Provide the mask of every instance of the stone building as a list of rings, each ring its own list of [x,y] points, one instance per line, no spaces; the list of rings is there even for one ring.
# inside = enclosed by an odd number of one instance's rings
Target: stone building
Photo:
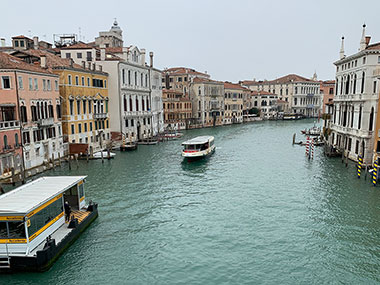
[[[193,127],[203,127],[212,126],[223,125],[224,119],[224,83],[200,77],[195,77],[190,85],[189,96],[192,102],[192,113],[193,119],[191,125]]]
[[[334,63],[336,66],[336,83],[334,100],[334,106],[331,127],[331,133],[328,138],[329,144],[343,151],[353,160],[357,160],[358,155],[362,155],[366,164],[371,164],[373,160],[374,141],[378,139],[378,134],[374,132],[375,128],[375,121],[377,114],[377,108],[379,95],[378,80],[378,74],[380,74],[380,43],[370,44],[370,37],[365,35],[365,26],[364,24],[358,52],[349,56],[344,55],[344,38],[342,38],[342,44],[340,52],[340,59]]]
[[[278,112],[278,96],[270,92],[264,91],[252,91],[251,95],[252,105],[254,108],[258,108],[260,111],[260,116],[264,119],[270,119],[277,118]]]
[[[170,89],[163,89],[163,100],[164,114],[165,130],[169,131],[174,130],[187,129],[190,122],[191,122],[192,112],[192,103],[190,99],[185,95],[181,92]]]
[[[228,82],[224,82],[224,117],[223,124],[227,124],[242,123],[243,121],[243,114],[247,109],[244,110],[244,98],[247,98],[250,94],[250,90],[241,86],[241,85]]]

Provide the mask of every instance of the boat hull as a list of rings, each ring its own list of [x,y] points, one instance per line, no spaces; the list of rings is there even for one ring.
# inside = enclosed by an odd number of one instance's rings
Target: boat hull
[[[10,267],[5,269],[1,269],[0,272],[10,273],[17,272],[40,272],[48,270],[63,252],[70,246],[91,223],[98,217],[98,206],[95,202],[89,210],[91,213],[74,229],[63,238],[59,244],[55,244],[55,240],[51,240],[51,243],[42,250],[37,251],[36,256],[10,256]]]
[[[214,153],[215,151],[215,146],[213,146],[210,150],[202,152],[196,153],[188,153],[182,152],[182,156],[185,160],[189,161],[193,161],[202,159],[208,157]]]

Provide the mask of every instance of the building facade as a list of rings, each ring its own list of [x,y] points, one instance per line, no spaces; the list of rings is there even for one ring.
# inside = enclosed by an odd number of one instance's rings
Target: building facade
[[[252,91],[251,96],[252,100],[252,104],[254,108],[258,108],[260,111],[260,116],[264,119],[272,119],[277,118],[278,110],[278,96],[272,93],[265,91]]]
[[[374,156],[374,142],[379,135],[374,132],[377,113],[378,99],[378,78],[380,63],[380,43],[370,44],[370,37],[365,37],[365,26],[364,24],[360,45],[359,52],[349,56],[344,55],[344,38],[342,38],[342,46],[340,52],[340,59],[334,63],[336,66],[336,86],[334,100],[334,106],[331,125],[331,133],[328,138],[329,144],[344,152],[351,160],[357,160],[360,154],[363,158],[365,164],[371,164]]]
[[[187,129],[190,122],[191,122],[192,112],[192,103],[190,99],[181,92],[179,91],[163,89],[163,100],[164,116],[165,130],[169,131],[174,130]]]
[[[238,84],[234,84],[229,82],[224,82],[224,117],[223,124],[227,124],[242,123],[243,121],[243,114],[248,110],[244,107],[245,99],[250,93],[249,89],[243,87]]]

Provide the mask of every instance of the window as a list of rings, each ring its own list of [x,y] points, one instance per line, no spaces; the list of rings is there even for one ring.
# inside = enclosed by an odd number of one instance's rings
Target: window
[[[55,90],[58,91],[59,89],[58,80],[55,80]]]
[[[70,75],[68,75],[68,85],[72,85],[72,76]]]
[[[20,41],[20,47],[24,47],[25,46],[24,41]]]
[[[71,53],[66,53],[65,56],[67,58],[71,58]]]
[[[19,41],[17,40],[14,41],[15,47],[19,47]]]
[[[78,87],[79,83],[79,77],[77,76],[75,76],[75,85],[77,85]]]
[[[47,83],[47,90],[50,91],[51,91],[51,82],[48,78]]]
[[[87,104],[86,106],[86,102],[87,101],[83,100],[83,114],[86,114],[86,108]]]
[[[133,73],[135,74],[135,81],[134,82],[136,86],[138,86],[137,79],[137,72]]]
[[[87,86],[90,86],[90,78],[87,78]]]
[[[376,86],[377,88],[376,84],[377,86],[377,81],[374,81],[373,84],[373,93],[376,93]]]
[[[26,238],[25,227],[24,222],[20,221],[18,222],[7,222],[8,224],[9,233],[8,237],[17,239],[18,238]]]
[[[43,90],[46,91],[46,80],[45,79],[41,80],[43,81]]]
[[[29,90],[33,90],[33,79],[31,78],[29,78]]]
[[[104,80],[104,88],[107,88],[107,82],[108,81]]]
[[[125,127],[129,128],[128,127],[129,123],[128,125],[129,120],[127,118],[125,121]]]
[[[34,78],[34,89],[37,90],[38,90],[38,79],[36,78]]]
[[[366,57],[363,57],[363,65],[366,64]]]
[[[132,84],[131,83],[131,73],[129,69],[128,71],[128,85]]]
[[[2,88],[5,89],[10,89],[10,77],[8,76],[2,76]]]
[[[60,120],[62,116],[61,115],[61,105],[59,104],[56,105],[56,110],[57,116]]]
[[[84,86],[85,86],[85,78],[83,77],[81,77],[81,85]]]
[[[93,79],[93,87],[99,87],[103,88],[103,80],[99,79]]]
[[[74,100],[70,100],[69,102],[70,108],[70,115],[74,115]]]
[[[23,81],[21,76],[19,76],[18,79],[18,87],[19,89],[23,89]]]
[[[92,107],[91,109],[92,105],[92,101],[90,99],[88,102],[88,112],[90,115],[92,111]]]
[[[80,59],[82,58],[82,53],[78,52],[77,54],[77,58]]]
[[[75,128],[74,124],[71,124],[71,134],[75,134]]]
[[[90,132],[91,131],[93,130],[92,122],[90,122],[89,125]]]
[[[27,131],[22,133],[23,144],[29,144],[30,142],[30,133]]]
[[[84,123],[84,132],[87,132],[87,123]]]
[[[82,101],[78,100],[77,101],[77,115],[81,114],[80,113],[80,104],[81,106],[80,102]]]

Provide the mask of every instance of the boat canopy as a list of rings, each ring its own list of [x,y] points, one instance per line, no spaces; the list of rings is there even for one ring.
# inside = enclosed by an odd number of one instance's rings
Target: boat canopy
[[[50,177],[42,177],[15,189],[0,196],[0,216],[9,215],[25,215],[59,195],[86,178],[88,176],[54,176]]]
[[[191,145],[204,144],[215,139],[214,138],[213,136],[200,136],[189,140],[182,143],[182,145]]]

